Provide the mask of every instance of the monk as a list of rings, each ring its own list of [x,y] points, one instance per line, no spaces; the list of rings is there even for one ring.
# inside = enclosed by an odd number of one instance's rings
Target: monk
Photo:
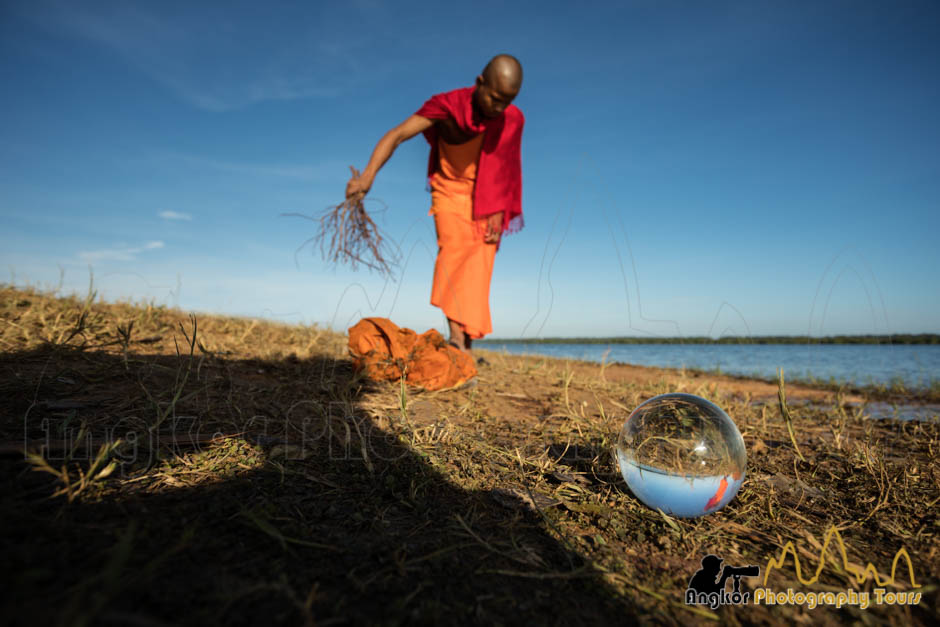
[[[523,113],[512,104],[522,85],[522,66],[514,56],[502,54],[492,58],[477,78],[474,86],[435,95],[414,114],[385,134],[377,144],[365,169],[346,184],[346,198],[367,194],[377,173],[401,143],[422,132],[430,145],[428,181],[431,192],[430,215],[434,217],[439,249],[435,266],[430,304],[441,308],[448,320],[451,344],[471,355],[472,341],[492,332],[489,304],[489,291],[495,255],[503,235],[522,228],[521,189],[521,138],[524,121]]]

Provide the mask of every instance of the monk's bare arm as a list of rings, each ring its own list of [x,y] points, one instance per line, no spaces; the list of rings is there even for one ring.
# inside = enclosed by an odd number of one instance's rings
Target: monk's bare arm
[[[435,121],[417,115],[413,115],[386,133],[377,144],[366,167],[359,176],[353,176],[347,184],[346,191],[346,197],[348,198],[357,194],[366,194],[372,186],[376,174],[391,156],[399,144],[413,137],[429,128]]]

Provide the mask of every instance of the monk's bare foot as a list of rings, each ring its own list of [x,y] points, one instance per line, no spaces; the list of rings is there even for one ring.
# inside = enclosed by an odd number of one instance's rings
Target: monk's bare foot
[[[453,340],[449,340],[449,344],[467,354],[473,359],[473,354],[471,350],[465,346],[463,346]]]

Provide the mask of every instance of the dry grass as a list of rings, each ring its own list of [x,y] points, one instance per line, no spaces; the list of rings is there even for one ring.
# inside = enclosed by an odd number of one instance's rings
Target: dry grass
[[[625,367],[488,353],[477,389],[416,395],[398,385],[372,384],[355,376],[345,355],[345,337],[322,329],[235,318],[199,316],[148,304],[107,304],[4,287],[0,293],[1,392],[5,400],[2,424],[4,553],[13,581],[6,591],[2,614],[6,624],[325,624],[476,623],[591,624],[616,622],[843,623],[934,624],[938,620],[940,425],[874,420],[833,392],[798,407],[779,398],[735,394],[722,378],[649,371],[641,378]],[[610,453],[628,411],[647,398],[668,391],[692,392],[719,403],[735,419],[748,445],[748,478],[736,499],[720,512],[697,520],[674,519],[640,505],[626,489]],[[712,551],[732,565],[765,564],[791,542],[805,574],[815,572],[826,533],[835,526],[846,543],[846,563],[831,549],[815,583],[799,583],[791,557],[766,582],[774,590],[872,590],[874,582],[857,583],[856,570],[871,562],[885,578],[897,551],[907,548],[923,600],[917,607],[823,608],[753,605],[712,609],[684,605],[683,593],[702,556]],[[903,558],[891,590],[911,589]],[[25,439],[35,456],[14,452]]]

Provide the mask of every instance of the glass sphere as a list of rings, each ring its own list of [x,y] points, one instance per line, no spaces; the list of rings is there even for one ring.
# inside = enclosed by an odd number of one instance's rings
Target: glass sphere
[[[616,451],[621,473],[633,494],[650,508],[657,508],[668,514],[681,517],[697,517],[717,511],[729,503],[737,493],[745,477],[746,453],[743,438],[731,418],[715,404],[698,396],[680,393],[658,395],[639,405],[629,416],[619,434]]]

